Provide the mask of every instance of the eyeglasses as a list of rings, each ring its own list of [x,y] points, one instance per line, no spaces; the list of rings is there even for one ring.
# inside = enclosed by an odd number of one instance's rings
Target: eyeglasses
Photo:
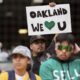
[[[68,45],[68,46],[59,45],[58,48],[60,50],[64,50],[64,49],[69,52],[73,51],[72,50],[72,47]]]

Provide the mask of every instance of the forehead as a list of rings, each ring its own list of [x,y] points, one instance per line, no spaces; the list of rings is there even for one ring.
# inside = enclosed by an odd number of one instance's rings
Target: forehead
[[[64,41],[59,44],[65,45],[69,45],[69,42],[68,41]]]
[[[56,42],[63,45],[74,45],[70,43],[71,42],[65,41],[61,41],[63,42]]]
[[[29,59],[29,58],[21,54],[14,54],[10,57],[12,57],[12,59],[19,58],[17,57],[24,59]]]
[[[26,57],[21,54],[16,53],[18,54],[14,54],[10,57],[14,58],[17,57],[24,57],[24,58]]]

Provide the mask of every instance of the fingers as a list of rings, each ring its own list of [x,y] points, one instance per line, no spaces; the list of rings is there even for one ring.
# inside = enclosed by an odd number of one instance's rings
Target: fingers
[[[52,2],[51,3],[50,1],[49,6],[52,7],[56,6],[56,3]]]

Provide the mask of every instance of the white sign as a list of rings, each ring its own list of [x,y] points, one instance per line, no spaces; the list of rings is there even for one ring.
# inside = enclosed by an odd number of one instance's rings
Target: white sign
[[[70,9],[70,5],[68,4],[60,4],[62,5],[57,5],[54,7],[50,7],[49,5],[43,6],[36,6],[26,7],[27,20],[28,28],[28,34],[31,35],[35,35],[50,34],[61,33],[65,33],[72,32],[71,26],[71,22]]]

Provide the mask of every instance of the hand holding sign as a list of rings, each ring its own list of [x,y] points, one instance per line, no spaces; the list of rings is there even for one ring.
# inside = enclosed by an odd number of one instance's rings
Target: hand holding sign
[[[56,3],[52,2],[51,3],[50,1],[49,6],[52,7],[56,6]]]
[[[38,35],[47,34],[64,33],[71,32],[71,21],[70,12],[70,8],[69,4],[63,4],[61,5],[56,5],[55,7],[45,6],[40,6],[26,7],[27,16],[28,28],[29,35]]]

